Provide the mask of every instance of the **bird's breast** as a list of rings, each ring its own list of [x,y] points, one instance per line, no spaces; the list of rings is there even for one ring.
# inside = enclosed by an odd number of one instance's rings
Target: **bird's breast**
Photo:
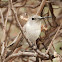
[[[40,26],[36,24],[32,25],[34,24],[30,25],[26,25],[26,34],[27,38],[31,41],[36,41],[40,34],[41,30],[41,26]]]

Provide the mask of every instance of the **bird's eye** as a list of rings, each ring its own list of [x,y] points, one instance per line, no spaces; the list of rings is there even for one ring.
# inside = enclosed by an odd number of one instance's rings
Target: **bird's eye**
[[[34,20],[34,18],[31,19]]]

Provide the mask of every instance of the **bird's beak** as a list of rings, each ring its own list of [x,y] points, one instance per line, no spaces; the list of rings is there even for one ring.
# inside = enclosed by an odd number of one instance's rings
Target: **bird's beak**
[[[53,17],[50,16],[46,16],[48,17],[40,17],[39,19],[51,18]]]
[[[32,20],[34,20],[38,19],[39,20],[47,18],[53,18],[50,16],[46,16],[48,17],[44,17],[36,18],[32,18]]]

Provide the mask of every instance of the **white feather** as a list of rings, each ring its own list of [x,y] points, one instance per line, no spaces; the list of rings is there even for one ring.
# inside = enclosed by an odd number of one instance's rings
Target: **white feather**
[[[41,21],[39,20],[32,20],[32,18],[39,18],[41,16],[35,15],[29,18],[27,23],[24,25],[23,29],[24,33],[29,40],[34,43],[35,43],[35,42],[38,38],[40,34],[41,30]]]

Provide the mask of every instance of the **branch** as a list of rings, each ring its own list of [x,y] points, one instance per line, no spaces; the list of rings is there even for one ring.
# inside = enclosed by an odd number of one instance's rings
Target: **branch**
[[[8,10],[5,21],[4,23],[4,19],[3,15],[2,10],[0,10],[1,14],[2,21],[3,29],[3,35],[1,36],[3,36],[1,40],[2,44],[1,55],[2,58],[0,59],[4,59],[1,61],[4,61],[6,53],[6,50],[7,42],[5,41],[6,37],[6,27],[8,18],[9,8],[9,4],[8,6]]]
[[[36,57],[37,55],[37,53],[27,52],[21,52],[21,51],[18,53],[13,54],[6,58],[4,62],[6,62],[12,58],[14,57],[25,56],[29,56]]]
[[[61,26],[59,26],[57,31],[52,40],[48,47],[47,51],[46,49],[46,55],[48,53],[50,49],[53,44],[53,42],[55,39],[57,35],[60,30]]]
[[[28,43],[29,45],[30,46],[39,54],[42,56],[40,57],[44,57],[49,58],[49,57],[46,53],[46,56],[43,52],[42,54],[41,51],[40,51],[35,47],[34,46],[32,47],[32,45],[31,41],[27,39],[23,32],[23,29],[18,19],[17,14],[13,6],[11,1],[9,0],[11,3],[10,2],[11,8],[12,9],[15,19],[19,25],[21,32],[24,37]]]
[[[56,18],[54,14],[53,8],[51,3],[47,3],[49,4],[49,8],[52,16],[53,26],[54,27],[58,26],[57,25]]]
[[[41,11],[42,13],[43,8],[46,3],[46,0],[42,0],[42,1],[38,10],[36,14],[39,15],[40,15]]]
[[[4,26],[5,28],[4,21],[3,14],[1,9],[0,8],[1,18],[1,19],[3,27],[3,36],[1,40],[2,47],[1,52],[1,56],[3,57],[5,46],[4,47],[5,41],[4,43],[5,37],[5,30]]]
[[[19,33],[14,40],[8,47],[9,49],[10,47],[10,50],[14,51],[17,47],[19,43],[21,38],[22,38],[22,35],[20,31]]]

